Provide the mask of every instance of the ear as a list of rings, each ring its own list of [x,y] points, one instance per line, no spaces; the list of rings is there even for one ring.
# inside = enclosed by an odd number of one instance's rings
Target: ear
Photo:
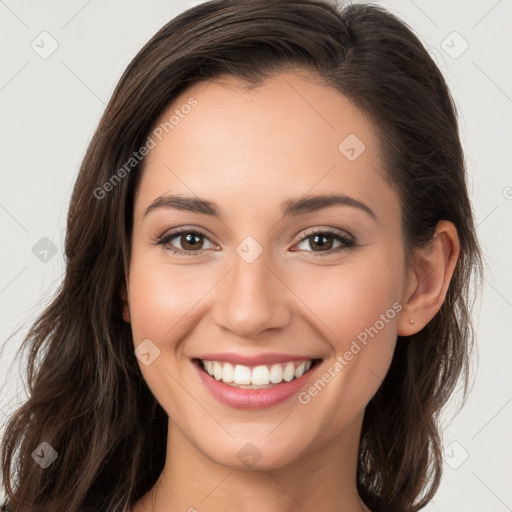
[[[432,239],[428,246],[414,249],[414,262],[408,270],[405,293],[402,299],[403,308],[398,319],[398,336],[409,336],[418,332],[432,319],[442,306],[459,256],[460,248],[457,231],[453,223],[443,220],[438,222]]]
[[[122,283],[121,289],[120,293],[123,306],[123,310],[122,315],[125,322],[129,323],[131,319],[130,316],[128,294],[126,283]]]

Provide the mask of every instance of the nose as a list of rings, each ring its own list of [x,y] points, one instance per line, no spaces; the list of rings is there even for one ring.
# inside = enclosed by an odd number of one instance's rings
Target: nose
[[[291,316],[290,300],[293,295],[278,272],[269,266],[269,262],[264,251],[256,260],[250,263],[235,254],[233,267],[220,286],[215,297],[214,318],[217,325],[232,332],[238,336],[247,339],[254,338],[269,329],[284,328],[290,322]]]

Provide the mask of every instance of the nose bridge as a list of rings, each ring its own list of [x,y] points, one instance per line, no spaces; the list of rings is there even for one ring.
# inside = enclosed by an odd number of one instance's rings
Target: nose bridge
[[[260,251],[250,239],[245,246],[243,241],[234,255],[230,275],[224,282],[220,295],[216,297],[216,312],[215,319],[218,325],[234,332],[243,337],[249,337],[257,335],[261,331],[271,328],[282,327],[289,321],[289,310],[286,304],[286,295],[285,287],[281,281],[276,275],[266,251]]]

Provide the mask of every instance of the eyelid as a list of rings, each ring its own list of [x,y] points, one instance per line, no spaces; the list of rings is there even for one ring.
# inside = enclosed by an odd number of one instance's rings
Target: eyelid
[[[155,245],[161,245],[163,246],[172,252],[190,255],[201,254],[206,251],[206,249],[193,251],[187,251],[177,248],[167,248],[166,246],[170,240],[175,238],[184,233],[190,234],[189,233],[201,235],[211,243],[217,245],[213,240],[212,242],[210,235],[206,231],[201,228],[197,227],[184,226],[170,230],[157,237],[156,236]]]
[[[313,258],[333,256],[339,255],[341,253],[357,246],[357,239],[347,231],[338,228],[326,227],[319,227],[310,228],[303,232],[301,234],[300,238],[294,244],[294,246],[304,242],[313,235],[329,235],[340,242],[340,246],[324,251],[318,251],[320,252],[312,251],[296,250],[292,252],[305,252],[308,258]]]
[[[321,252],[297,250],[292,252],[303,252],[312,253],[313,257],[333,255],[348,249],[357,244],[356,238],[346,231],[338,228],[326,227],[317,226],[302,232],[300,238],[297,238],[293,245],[296,245],[306,240],[310,237],[317,234],[325,234],[330,235],[337,239],[341,242],[342,246],[326,251],[319,251]],[[155,245],[161,245],[168,250],[176,254],[183,254],[188,256],[201,255],[208,250],[206,249],[194,250],[188,251],[172,247],[166,247],[170,240],[174,239],[183,233],[199,234],[208,240],[212,244],[217,245],[206,231],[198,227],[184,226],[169,231],[156,238]]]
[[[350,240],[354,242],[356,241],[356,238],[348,232],[339,228],[335,228],[326,226],[318,226],[313,228],[309,228],[302,232],[301,232],[300,236],[295,243],[302,241],[310,236],[317,234],[329,234],[342,237]]]

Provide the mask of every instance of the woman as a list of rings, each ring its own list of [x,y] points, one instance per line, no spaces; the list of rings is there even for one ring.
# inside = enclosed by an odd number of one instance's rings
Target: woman
[[[437,417],[460,378],[466,383],[471,334],[469,281],[481,268],[454,105],[442,75],[415,35],[400,21],[381,8],[368,5],[339,6],[319,0],[214,0],[185,11],[162,28],[135,57],[121,78],[85,155],[71,200],[67,226],[65,279],[53,302],[33,326],[24,343],[30,348],[28,401],[9,420],[3,445],[3,473],[10,510],[207,511],[227,510],[418,511],[431,500],[441,480],[442,450]]]

